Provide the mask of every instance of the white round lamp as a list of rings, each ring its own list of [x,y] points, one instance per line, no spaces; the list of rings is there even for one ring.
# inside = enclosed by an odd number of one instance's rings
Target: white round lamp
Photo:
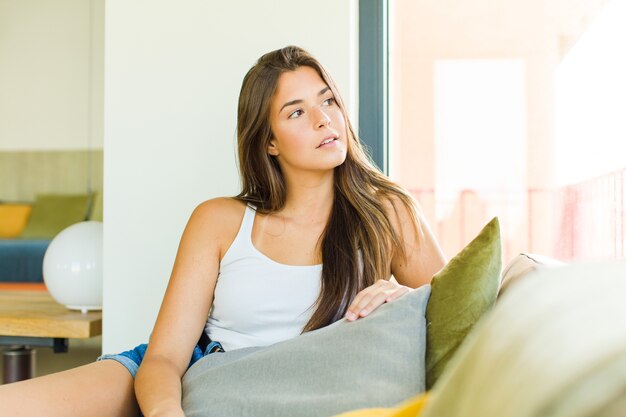
[[[44,281],[51,295],[56,301],[70,309],[80,310],[84,312],[91,310],[100,310],[102,306],[102,249],[103,223],[96,221],[85,221],[69,226],[53,238],[46,251],[43,261],[43,275]]]

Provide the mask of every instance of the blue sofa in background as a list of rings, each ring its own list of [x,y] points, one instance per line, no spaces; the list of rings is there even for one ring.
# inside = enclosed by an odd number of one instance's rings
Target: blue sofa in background
[[[27,211],[27,217],[23,217],[19,230],[9,224],[0,227],[0,231],[6,231],[10,229],[11,233],[4,236],[0,235],[0,282],[39,283],[43,282],[43,276],[42,272],[44,255],[51,241],[57,234],[70,225],[87,220],[101,220],[101,209],[91,210],[95,206],[101,207],[100,193],[90,194],[46,194],[38,195],[32,205],[32,210]],[[0,210],[0,214],[4,214],[4,218],[0,218],[0,222],[8,223],[16,219],[9,219],[9,205],[18,206],[18,204],[4,204],[4,210]],[[23,209],[24,203],[19,204]]]
[[[39,283],[43,282],[42,265],[45,252],[51,240],[49,239],[0,239],[0,282],[32,282]]]

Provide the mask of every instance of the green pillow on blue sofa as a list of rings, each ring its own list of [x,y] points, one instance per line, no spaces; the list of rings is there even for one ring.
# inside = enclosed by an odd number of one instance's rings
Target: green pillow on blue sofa
[[[23,238],[52,238],[65,228],[75,223],[86,220],[88,213],[91,195],[87,194],[48,194],[46,195],[38,195],[35,202],[27,225],[20,236]]]

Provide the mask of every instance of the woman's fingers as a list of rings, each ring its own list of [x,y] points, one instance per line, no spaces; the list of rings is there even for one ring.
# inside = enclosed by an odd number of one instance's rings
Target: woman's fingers
[[[386,292],[380,292],[375,295],[360,311],[359,316],[364,317],[384,303],[388,295]]]
[[[399,288],[390,295],[387,297],[386,302],[390,302],[395,300],[402,296],[403,295],[411,291],[411,289],[405,286],[402,286]]]
[[[353,301],[349,307],[346,313],[346,318],[350,321],[356,320],[359,316],[361,309],[369,302],[371,298],[370,294],[372,287],[368,287],[357,294]]]
[[[354,321],[360,317],[364,317],[386,302],[393,301],[410,290],[408,288],[385,280],[380,280],[358,293],[348,309],[345,316],[350,321]]]

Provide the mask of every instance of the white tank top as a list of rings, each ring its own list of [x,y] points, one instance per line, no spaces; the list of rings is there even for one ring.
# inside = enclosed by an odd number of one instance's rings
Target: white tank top
[[[226,351],[253,346],[265,346],[298,336],[314,312],[314,304],[320,292],[322,265],[302,266],[285,265],[274,261],[255,248],[251,238],[256,211],[247,205],[238,234],[221,261],[214,296],[212,308],[204,330],[212,340],[220,342]]]

